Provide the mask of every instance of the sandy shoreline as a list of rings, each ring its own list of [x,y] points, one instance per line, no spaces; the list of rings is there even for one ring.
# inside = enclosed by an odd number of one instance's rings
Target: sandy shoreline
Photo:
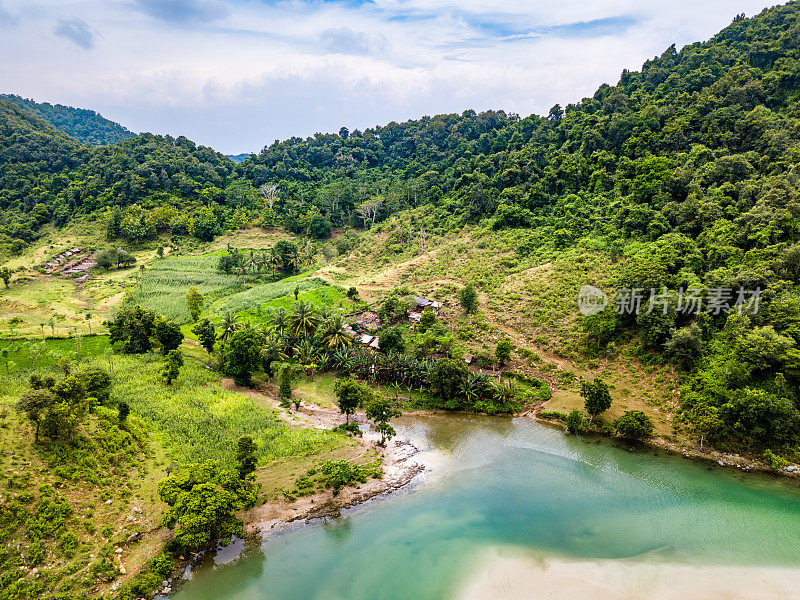
[[[382,458],[383,478],[372,479],[356,487],[343,488],[336,496],[331,490],[300,498],[291,503],[277,500],[258,506],[238,515],[244,520],[246,536],[264,538],[297,521],[338,516],[342,510],[395,491],[407,485],[418,474],[425,469],[424,464],[415,458],[420,451],[407,440],[396,438],[389,441],[384,449],[377,445],[379,438],[377,434],[368,431],[353,439],[365,446],[379,452]],[[222,380],[225,387],[258,399],[272,407],[281,419],[294,426],[330,429],[342,423],[342,416],[339,411],[307,403],[303,404],[300,409],[290,412],[280,407],[279,402],[267,392],[237,386],[230,380]],[[355,414],[351,421],[362,423],[367,422],[363,414]]]
[[[493,548],[481,557],[471,577],[455,596],[455,600],[530,600],[534,599],[567,600],[800,600],[800,569],[731,566],[700,566],[630,559],[620,560],[575,560],[528,555],[513,549]]]

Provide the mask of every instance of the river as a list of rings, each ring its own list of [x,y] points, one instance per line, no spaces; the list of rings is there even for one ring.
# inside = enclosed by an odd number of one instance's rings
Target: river
[[[783,481],[726,470],[643,449],[631,451],[602,440],[576,438],[523,418],[438,416],[401,418],[396,427],[398,434],[416,444],[429,467],[409,488],[350,510],[340,519],[302,526],[273,536],[225,565],[207,561],[173,597],[177,600],[452,600],[555,598],[700,600],[713,598],[800,599],[800,490]]]

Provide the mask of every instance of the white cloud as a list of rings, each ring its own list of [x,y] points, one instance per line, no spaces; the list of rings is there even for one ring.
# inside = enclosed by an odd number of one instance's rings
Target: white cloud
[[[0,0],[0,14],[14,15],[17,22],[0,36],[0,53],[18,58],[0,63],[0,78],[8,91],[43,100],[93,108],[135,130],[181,134],[229,153],[256,150],[277,138],[337,130],[342,124],[354,129],[436,113],[500,108],[521,114],[544,113],[555,103],[567,104],[592,94],[600,83],[615,83],[623,68],[635,69],[675,41],[678,45],[709,37],[728,24],[737,12],[760,12],[762,0],[657,0],[647,3],[631,0],[580,0],[562,3],[514,0],[498,4],[475,0],[381,0],[366,4],[288,1],[268,3],[257,0],[169,0],[165,2],[150,0]],[[85,48],[65,52],[64,43],[51,34],[53,22],[91,22],[90,38],[80,38],[80,27],[70,39]]]

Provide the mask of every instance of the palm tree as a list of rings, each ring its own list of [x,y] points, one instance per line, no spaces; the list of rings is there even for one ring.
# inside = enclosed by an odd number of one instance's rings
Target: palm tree
[[[310,374],[317,367],[318,352],[317,348],[312,339],[306,338],[301,341],[295,348],[295,356],[300,364],[303,365],[307,372]]]
[[[223,318],[221,324],[221,332],[218,339],[224,342],[234,335],[242,326],[242,324],[236,321],[236,317],[229,311],[223,315]]]
[[[271,316],[271,320],[275,328],[279,335],[283,335],[285,329],[286,329],[288,322],[287,316],[285,310],[281,307]]]
[[[459,392],[467,401],[470,405],[481,399],[482,385],[481,376],[477,375],[473,372],[469,372],[466,378],[462,381]]]
[[[288,326],[290,331],[295,337],[304,338],[314,334],[319,324],[319,319],[315,313],[313,305],[304,301],[301,301],[295,304],[293,312],[288,319]]]
[[[337,315],[330,320],[326,325],[323,337],[325,344],[328,348],[339,348],[343,346],[351,346],[353,339],[352,335],[346,330],[342,317]]]

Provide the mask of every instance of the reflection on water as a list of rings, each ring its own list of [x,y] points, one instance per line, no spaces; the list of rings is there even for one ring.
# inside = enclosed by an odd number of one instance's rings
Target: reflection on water
[[[370,600],[450,598],[488,547],[516,547],[548,556],[593,559],[631,559],[692,564],[800,567],[800,491],[766,478],[740,476],[668,456],[654,456],[652,452],[636,452],[563,434],[523,419],[458,416],[446,417],[401,417],[395,429],[423,450],[421,458],[434,465],[422,485],[352,510],[342,519],[305,527],[266,540],[259,549],[230,564],[203,569],[176,596],[181,600],[239,600],[326,599]]]

